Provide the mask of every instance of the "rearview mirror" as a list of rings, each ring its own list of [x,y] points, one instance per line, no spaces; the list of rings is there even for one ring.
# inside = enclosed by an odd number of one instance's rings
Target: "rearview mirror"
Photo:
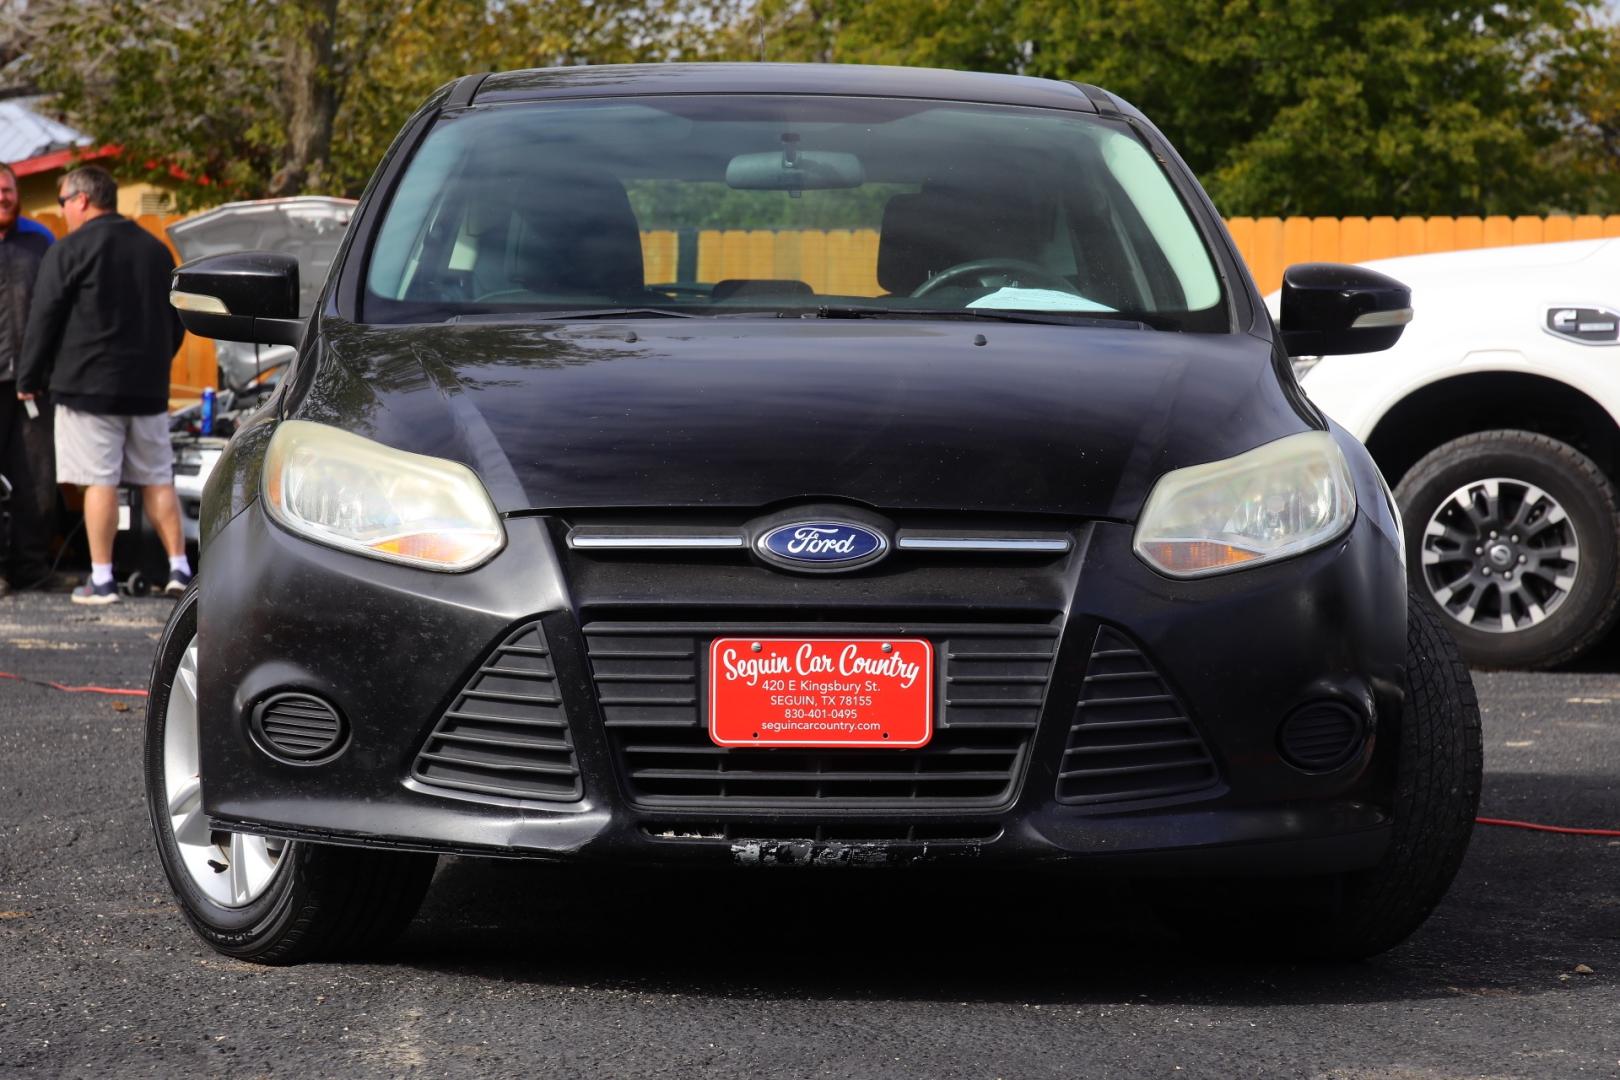
[[[275,252],[247,251],[206,256],[183,264],[172,275],[170,301],[187,329],[202,336],[226,340],[264,344],[298,345],[306,323],[298,317],[299,293],[299,267],[295,256]]]
[[[1381,273],[1358,266],[1326,263],[1312,263],[1290,266],[1284,273],[1280,303],[1280,329],[1288,356],[1353,354],[1381,351],[1394,345],[1413,316],[1409,289],[1405,285]]]
[[[781,151],[737,155],[729,161],[726,172],[726,183],[731,188],[741,190],[795,191],[856,188],[864,183],[864,169],[858,157],[852,153],[824,151],[801,151],[790,145]]]

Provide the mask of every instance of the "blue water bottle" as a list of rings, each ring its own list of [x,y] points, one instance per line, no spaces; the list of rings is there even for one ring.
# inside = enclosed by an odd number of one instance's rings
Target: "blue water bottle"
[[[212,435],[214,423],[216,393],[212,387],[203,389],[202,394],[199,435]]]

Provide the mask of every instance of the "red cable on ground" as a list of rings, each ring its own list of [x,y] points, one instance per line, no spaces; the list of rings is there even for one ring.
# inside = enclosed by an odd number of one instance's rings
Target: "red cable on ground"
[[[1514,820],[1477,817],[1476,823],[1485,825],[1516,828],[1535,831],[1567,835],[1620,837],[1620,829],[1580,828],[1555,826]]]
[[[149,693],[145,690],[101,687],[97,686],[70,686],[45,680],[34,679],[0,671],[0,678],[43,686],[65,692],[76,693],[93,693],[116,696],[125,696],[146,697]]]

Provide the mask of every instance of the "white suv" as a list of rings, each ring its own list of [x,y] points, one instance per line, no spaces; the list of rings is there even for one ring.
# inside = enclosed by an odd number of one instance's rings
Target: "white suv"
[[[1620,595],[1616,550],[1620,529],[1615,482],[1620,454],[1620,240],[1595,240],[1406,257],[1367,264],[1411,286],[1415,318],[1395,347],[1377,354],[1295,359],[1295,370],[1313,402],[1365,442],[1392,485],[1405,521],[1408,569],[1414,585],[1450,616],[1452,630],[1468,660],[1482,665],[1543,667],[1572,660],[1599,641],[1615,621]]]

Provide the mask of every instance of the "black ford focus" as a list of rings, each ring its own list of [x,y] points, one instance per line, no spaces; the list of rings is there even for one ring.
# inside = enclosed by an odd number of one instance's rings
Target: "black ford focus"
[[[1270,319],[1210,202],[1161,134],[1130,105],[1095,87],[1011,77],[860,67],[675,66],[530,71],[464,78],[436,93],[406,126],[362,199],[313,317],[297,321],[297,263],[267,252],[209,257],[176,271],[173,298],[190,329],[222,339],[297,345],[299,357],[268,404],[236,433],[204,496],[204,571],[167,626],[153,676],[145,763],[161,860],[188,919],[222,953],[281,963],[383,942],[411,920],[441,852],[643,864],[1048,867],[1160,881],[1156,895],[1186,898],[1188,876],[1260,882],[1270,935],[1305,954],[1346,958],[1389,948],[1419,925],[1447,888],[1467,844],[1480,781],[1479,719],[1467,673],[1434,616],[1407,596],[1398,524],[1388,491],[1363,447],[1314,408],[1291,376],[1289,354],[1367,352],[1391,345],[1411,313],[1405,288],[1369,271],[1315,264],[1288,271],[1279,326]]]

